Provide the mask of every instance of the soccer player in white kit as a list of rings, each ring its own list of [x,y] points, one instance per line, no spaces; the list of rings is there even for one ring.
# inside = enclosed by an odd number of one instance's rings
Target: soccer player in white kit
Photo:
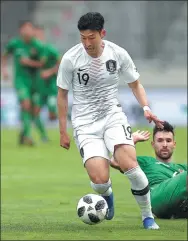
[[[136,159],[136,153],[130,126],[117,97],[118,93],[119,74],[123,75],[125,82],[128,84],[144,111],[144,115],[149,122],[154,121],[157,126],[162,127],[163,123],[151,111],[149,107],[145,91],[139,80],[139,74],[132,60],[127,51],[113,43],[102,39],[105,35],[104,24],[104,17],[99,13],[89,12],[81,17],[78,22],[78,27],[81,37],[81,43],[73,47],[64,54],[60,64],[57,78],[58,94],[57,100],[58,105],[60,136],[60,145],[64,148],[69,149],[70,145],[70,139],[67,133],[68,90],[72,87],[73,92],[72,123],[74,131],[74,139],[82,157],[84,165],[91,181],[91,187],[98,193],[104,197],[108,204],[108,212],[106,216],[108,220],[112,219],[114,215],[114,206],[113,195],[109,173],[109,152],[113,155],[130,181],[131,185],[131,190],[141,210],[144,228],[149,229],[158,229],[159,227],[155,222],[151,211],[150,194],[147,178],[139,166]]]

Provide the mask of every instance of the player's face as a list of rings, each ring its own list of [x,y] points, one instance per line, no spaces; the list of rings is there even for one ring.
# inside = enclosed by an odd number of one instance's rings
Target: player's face
[[[176,142],[174,140],[173,134],[170,132],[162,131],[155,133],[154,139],[152,143],[152,145],[155,151],[156,157],[164,161],[169,161],[173,153],[174,149],[176,146]]]
[[[20,29],[20,35],[26,40],[30,40],[33,36],[34,38],[34,29],[32,23],[28,22],[29,23],[25,23]]]
[[[86,51],[89,55],[94,55],[98,53],[100,51],[101,47],[102,38],[104,37],[105,33],[105,32],[103,29],[101,32],[97,31],[89,30],[83,30],[85,31],[80,31],[81,39],[81,41]]]
[[[45,37],[44,30],[40,29],[37,29],[36,27],[35,32],[35,37],[41,41],[44,41],[45,39]]]

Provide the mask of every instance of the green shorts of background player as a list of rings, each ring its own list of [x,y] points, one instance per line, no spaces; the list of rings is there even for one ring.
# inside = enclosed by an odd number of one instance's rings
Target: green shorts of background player
[[[49,120],[56,120],[57,118],[57,109],[56,98],[57,98],[55,94],[52,93],[51,95],[44,94],[38,93],[34,93],[33,100],[34,105],[37,106],[39,111],[46,105],[48,109],[48,114]]]
[[[151,198],[152,210],[155,215],[159,218],[169,219],[170,218],[188,218],[188,203],[187,182],[187,172],[184,171],[176,176],[166,180],[159,184],[157,184],[151,187]]]

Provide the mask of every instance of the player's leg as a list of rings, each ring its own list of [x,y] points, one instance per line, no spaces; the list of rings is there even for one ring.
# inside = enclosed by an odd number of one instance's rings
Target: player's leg
[[[184,172],[183,173],[176,175],[176,176],[164,181],[158,185],[154,186],[154,188],[152,188],[151,194],[152,210],[155,215],[159,218],[163,218],[168,219],[173,217],[178,218],[188,218],[188,202],[187,181],[187,174],[188,173]]]
[[[106,219],[110,220],[113,218],[114,214],[114,201],[112,189],[111,185],[111,181],[109,177],[109,164],[108,160],[100,156],[96,156],[88,159],[87,160],[85,164],[85,167],[90,178],[91,182],[91,187],[98,193],[103,196],[103,198],[107,201],[108,207],[108,213]],[[89,146],[85,146],[85,148],[89,150],[90,148]],[[95,148],[96,148],[96,144],[95,147],[93,145],[90,147]]]
[[[127,119],[124,113],[120,112],[121,113],[116,113],[111,116],[108,121],[106,126],[106,130],[104,136],[105,142],[108,149],[114,156],[119,165],[121,169],[128,178],[131,184],[131,190],[141,210],[142,216],[143,224],[146,229],[159,229],[158,225],[155,223],[154,218],[152,214],[151,208],[150,193],[149,187],[148,180],[146,176],[139,166],[136,159],[136,153],[133,141],[131,132],[131,128],[127,121]]]
[[[52,121],[57,119],[57,106],[56,102],[57,103],[56,99],[56,95],[49,95],[47,98],[47,103],[49,116],[49,120],[50,120]]]
[[[42,120],[41,119],[40,115],[41,109],[44,103],[45,99],[45,97],[41,95],[37,92],[34,92],[32,96],[32,108],[33,122],[34,122],[36,127],[40,134],[41,138],[42,141],[45,142],[49,141],[49,140],[45,126]]]
[[[105,218],[109,220],[113,218],[114,214],[113,194],[112,190],[111,183],[109,176],[109,159],[108,152],[104,143],[104,141],[102,137],[102,131],[98,132],[101,133],[101,137],[96,137],[96,135],[88,135],[89,132],[92,132],[92,125],[89,125],[84,131],[74,131],[74,136],[76,144],[79,150],[83,160],[83,162],[89,176],[91,182],[91,186],[96,192],[104,197],[108,204],[108,212]],[[82,134],[85,131],[86,134]],[[101,127],[100,124],[99,127]]]
[[[188,175],[187,177],[187,172],[183,172],[174,177],[176,179],[174,180],[173,180],[176,184],[173,185],[176,187],[174,192],[173,193],[172,198],[170,201],[170,206],[172,207],[173,213],[173,217],[176,218],[188,218],[188,196],[187,183]]]
[[[34,144],[31,137],[31,120],[32,122],[31,113],[31,98],[29,90],[26,86],[22,85],[23,86],[19,86],[19,88],[16,88],[17,93],[21,109],[21,110],[22,130],[20,136],[20,144],[34,145],[32,144]]]

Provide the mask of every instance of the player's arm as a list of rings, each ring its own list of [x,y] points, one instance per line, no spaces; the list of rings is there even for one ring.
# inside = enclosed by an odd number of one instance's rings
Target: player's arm
[[[70,145],[70,139],[67,133],[67,123],[68,103],[68,91],[72,82],[73,71],[72,64],[66,57],[63,57],[60,64],[57,77],[58,94],[57,96],[58,116],[59,122],[60,142],[60,146],[64,147],[65,149],[69,149]]]
[[[57,62],[56,63],[52,68],[48,69],[49,73],[52,75],[56,74],[58,71],[58,70],[61,60],[60,58],[57,58]]]
[[[44,65],[46,60],[44,51],[44,47],[43,44],[38,41],[35,40],[34,45],[37,50],[37,51],[39,55],[39,60],[33,60],[28,56],[24,55],[24,52],[21,52],[20,55],[20,63],[24,66],[36,68],[40,68]]]
[[[25,55],[25,54],[24,52],[20,52],[19,54],[19,58],[20,62],[23,66],[37,68],[41,68],[43,66],[44,62],[42,59],[42,62],[40,58],[40,60],[32,60],[29,56]]]
[[[164,121],[159,120],[152,112],[149,106],[148,99],[147,101],[147,96],[145,90],[143,86],[138,79],[133,82],[128,84],[132,91],[134,95],[138,101],[140,105],[143,109],[145,118],[151,123],[153,121],[159,128],[163,128],[163,125]]]
[[[58,72],[58,68],[60,63],[60,58],[53,67],[46,70],[47,71],[48,71],[50,76],[51,76],[57,73]]]
[[[140,82],[139,80],[139,76],[140,76],[131,58],[127,52],[125,51],[126,52],[122,52],[122,63],[121,68],[125,79],[128,85],[131,89],[136,98],[143,109],[145,118],[151,123],[153,121],[159,128],[163,128],[163,125],[164,121],[159,120],[152,112],[150,108],[149,109],[149,104],[147,98],[147,96],[145,90],[143,86]]]
[[[20,57],[20,63],[24,66],[36,68],[40,68],[44,65],[43,64],[41,61],[33,60],[28,57],[24,56]]]
[[[69,149],[70,145],[70,139],[67,133],[67,122],[68,104],[68,90],[64,89],[58,88],[57,102],[58,110],[59,127],[60,137],[60,146],[64,147],[65,149]]]
[[[58,70],[61,60],[61,58],[57,49],[50,45],[47,45],[46,48],[47,52],[46,54],[46,58],[50,57],[49,56],[49,55],[53,57],[56,61],[56,64],[52,67],[41,71],[41,76],[43,79],[47,79],[54,75],[58,72]]]
[[[132,138],[133,136],[133,141],[135,145],[139,142],[143,142],[149,140],[150,136],[150,132],[148,131],[142,131],[138,130],[134,132],[133,131]]]
[[[46,69],[42,71],[41,72],[41,76],[43,79],[47,79],[56,74],[58,71],[59,66],[61,61],[60,58],[59,58],[54,66],[50,68]]]

